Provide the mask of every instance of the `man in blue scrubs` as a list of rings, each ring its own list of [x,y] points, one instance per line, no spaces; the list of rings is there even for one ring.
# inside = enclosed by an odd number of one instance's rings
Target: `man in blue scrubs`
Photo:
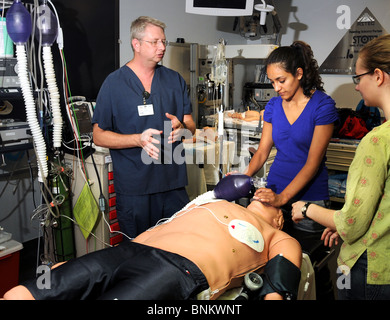
[[[183,78],[176,72],[158,64],[162,59],[166,50],[165,24],[153,18],[147,17],[140,17],[131,24],[131,42],[134,55],[133,59],[119,69],[110,74],[103,83],[98,96],[93,118],[93,138],[96,145],[109,148],[113,163],[114,185],[117,199],[116,208],[120,229],[131,238],[135,237],[163,218],[169,217],[183,207],[189,200],[185,188],[187,181],[186,168],[184,160],[184,150],[181,144],[181,137],[191,137],[195,130],[195,124],[191,115],[192,111],[186,84]]]

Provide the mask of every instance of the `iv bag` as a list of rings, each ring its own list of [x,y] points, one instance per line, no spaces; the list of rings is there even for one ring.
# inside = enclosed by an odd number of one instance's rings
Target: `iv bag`
[[[227,77],[227,73],[228,67],[227,62],[225,58],[225,47],[224,40],[222,39],[218,42],[216,53],[213,60],[211,71],[211,79],[216,85],[225,83]]]

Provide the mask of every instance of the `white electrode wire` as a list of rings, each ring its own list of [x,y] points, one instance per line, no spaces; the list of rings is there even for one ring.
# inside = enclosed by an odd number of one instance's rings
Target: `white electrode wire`
[[[77,164],[81,174],[86,184],[88,181],[85,172],[83,171],[81,158],[80,155],[81,149],[79,148],[75,148],[71,150],[74,150],[77,154],[76,158],[77,160]],[[77,141],[78,137],[77,132],[76,134],[77,130],[73,121],[73,117],[70,114],[70,109],[69,105],[67,105],[66,110],[67,113],[71,123],[73,135],[74,135],[74,141]],[[69,149],[71,149],[64,144],[63,145],[63,146]]]
[[[43,96],[44,78],[43,74],[44,74],[41,56],[42,48],[42,44],[41,46],[42,40],[42,34],[40,30],[39,34],[38,43],[38,55],[37,59],[33,59],[34,65],[36,69],[36,62],[38,62],[38,66],[40,75],[41,75],[40,79],[40,83],[39,86],[37,82],[36,81],[37,92],[39,92],[38,99],[38,103],[41,119],[42,122],[41,127],[43,127],[43,117],[44,119],[43,104],[42,98]],[[31,47],[35,47],[34,43],[36,42],[32,41],[31,43],[32,43]],[[34,14],[35,16],[36,14],[36,10],[33,10]],[[48,108],[45,108],[46,114]],[[34,21],[34,26],[35,24],[35,18]]]
[[[60,22],[58,14],[56,9],[52,1],[49,0],[47,1],[51,6],[57,19],[58,29],[58,33],[57,38],[56,40],[60,51],[62,50],[64,46],[63,41],[63,34],[62,29],[60,25]]]
[[[74,219],[70,217],[65,215],[62,215],[60,216],[69,219],[71,221],[81,229],[82,229],[88,232],[92,236],[104,245],[108,247],[113,247],[112,245],[106,242],[102,239],[89,230],[88,230],[81,225]],[[124,234],[126,237],[128,236]],[[128,238],[131,240],[133,239]]]
[[[155,225],[146,230],[146,231],[150,231],[159,226],[163,225],[172,221],[175,219],[179,218],[190,212],[194,209],[204,209],[208,211],[215,219],[216,221],[225,226],[229,226],[228,224],[218,218],[212,210],[207,207],[205,207],[201,205],[195,205],[194,207],[188,208],[185,207],[174,214],[171,217],[167,218],[163,218],[158,221]]]
[[[33,138],[36,147],[38,166],[38,181],[42,182],[46,179],[48,174],[48,170],[46,150],[46,146],[44,138],[37,119],[35,104],[27,67],[27,57],[25,47],[23,44],[16,45],[16,49],[18,65],[18,75],[23,96],[25,103],[25,107],[26,111],[27,119]]]
[[[65,62],[61,51],[60,49],[60,54],[62,65],[62,71],[63,69],[62,76],[63,90],[63,94],[65,98],[65,102],[66,104],[65,109],[72,128],[72,132],[74,137],[74,141],[77,141],[78,137],[76,124],[74,122],[70,112],[70,104],[66,102],[66,96],[65,82],[66,84],[65,75]],[[80,154],[81,150],[79,148],[75,148],[74,151],[76,151],[77,155],[77,160],[78,168],[80,169],[81,175],[86,183],[88,183],[86,175],[82,167],[81,158]],[[65,146],[65,144],[62,145]]]
[[[35,45],[34,36],[32,36],[29,41],[28,43],[29,47],[29,54],[28,56],[29,60],[29,64],[31,72],[32,83],[34,86],[34,90],[37,90],[38,86],[37,81],[36,75],[37,77],[37,68],[35,56]],[[34,0],[34,5],[32,4],[27,7],[31,8],[29,10],[31,16],[32,24],[32,30],[35,30],[36,20],[36,12],[35,8],[39,5],[38,0]],[[39,103],[39,108],[41,111],[41,107]],[[42,75],[42,70],[41,73]]]
[[[57,148],[61,147],[62,135],[62,119],[60,107],[60,96],[56,80],[54,69],[53,58],[51,48],[50,46],[43,46],[42,55],[44,64],[45,76],[50,96],[50,102],[53,120],[53,147]]]
[[[102,213],[102,217],[107,226],[110,233],[113,234],[120,234],[125,237],[129,240],[131,241],[135,239],[128,236],[128,235],[120,231],[118,231],[112,230],[112,227],[108,221],[106,220],[104,212],[100,212]],[[94,237],[98,239],[96,236]],[[91,234],[93,235],[92,232]],[[109,246],[111,246],[110,244]]]

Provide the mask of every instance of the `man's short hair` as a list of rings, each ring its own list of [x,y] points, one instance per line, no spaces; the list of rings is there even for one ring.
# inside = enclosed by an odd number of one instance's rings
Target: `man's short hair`
[[[132,22],[130,30],[131,37],[131,41],[134,39],[142,39],[144,35],[145,29],[149,24],[162,28],[165,32],[166,24],[157,19],[151,17],[145,16],[141,16]]]

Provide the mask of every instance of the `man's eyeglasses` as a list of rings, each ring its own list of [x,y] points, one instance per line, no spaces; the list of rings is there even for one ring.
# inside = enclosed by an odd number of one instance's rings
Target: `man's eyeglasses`
[[[165,47],[170,43],[166,40],[147,40],[139,39],[137,40],[146,42],[150,43],[152,46],[156,47],[160,45],[161,44],[165,46]]]
[[[371,71],[361,74],[352,76],[352,81],[353,79],[354,84],[356,84],[356,85],[360,83],[360,77],[364,76],[365,75],[370,74],[373,72]]]

